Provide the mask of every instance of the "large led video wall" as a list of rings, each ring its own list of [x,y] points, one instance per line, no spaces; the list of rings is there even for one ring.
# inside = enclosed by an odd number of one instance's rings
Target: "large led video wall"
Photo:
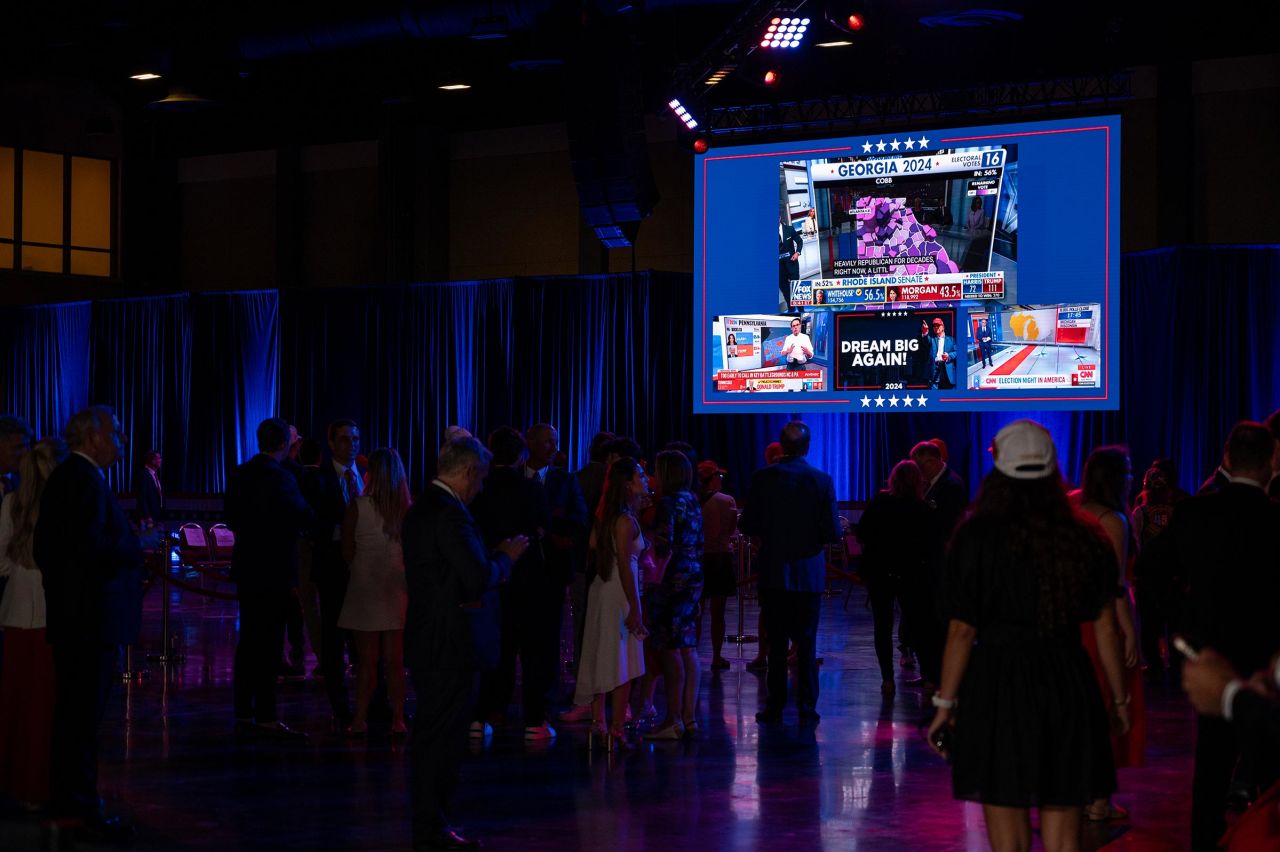
[[[1118,407],[1119,121],[1118,116],[1032,123],[865,134],[800,142],[717,148],[697,158],[695,226],[696,412],[877,410],[1113,409]]]

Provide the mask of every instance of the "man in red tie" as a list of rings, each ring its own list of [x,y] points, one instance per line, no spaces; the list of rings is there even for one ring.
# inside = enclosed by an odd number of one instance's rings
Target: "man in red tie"
[[[349,577],[348,567],[341,554],[341,525],[348,503],[362,495],[364,472],[358,469],[356,459],[360,451],[360,429],[353,419],[339,419],[329,424],[327,432],[329,457],[321,462],[314,476],[310,478],[306,496],[317,518],[313,534],[312,580],[319,594],[321,622],[321,652],[320,669],[330,701],[336,730],[341,731],[350,721],[350,710],[344,680],[346,666],[344,654],[348,643],[345,632],[338,628],[337,621],[343,605]]]

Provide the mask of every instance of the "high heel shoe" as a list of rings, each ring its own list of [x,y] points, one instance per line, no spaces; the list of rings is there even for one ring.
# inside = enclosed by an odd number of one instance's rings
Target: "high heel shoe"
[[[682,725],[679,721],[674,721],[668,725],[648,732],[643,735],[643,739],[648,740],[677,740],[681,739],[684,733],[684,729]]]
[[[623,751],[631,750],[635,747],[628,739],[624,728],[620,727],[612,727],[609,732],[609,737],[610,747],[612,750]]]

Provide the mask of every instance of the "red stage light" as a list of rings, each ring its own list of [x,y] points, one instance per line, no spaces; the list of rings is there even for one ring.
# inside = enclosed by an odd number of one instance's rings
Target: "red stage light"
[[[855,13],[848,16],[848,25],[850,30],[856,32],[861,31],[865,25],[865,19],[859,14]]]
[[[764,84],[768,86],[775,85],[779,79],[779,74],[773,70],[768,70],[764,75],[763,80]]]
[[[697,154],[705,154],[709,149],[710,145],[707,139],[703,137],[696,137],[692,144],[693,151]]]

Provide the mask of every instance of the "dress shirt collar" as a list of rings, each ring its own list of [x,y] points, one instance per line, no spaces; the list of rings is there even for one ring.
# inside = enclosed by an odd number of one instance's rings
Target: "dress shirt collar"
[[[1264,483],[1250,478],[1238,476],[1234,476],[1229,472],[1222,468],[1223,477],[1230,483],[1251,486],[1265,491],[1269,483]]]
[[[457,493],[446,483],[439,479],[434,479],[431,484],[441,489],[447,493],[460,503],[463,502]]]
[[[942,467],[936,475],[929,481],[929,487],[926,492],[932,490],[945,474],[948,468],[947,464],[943,463]]]
[[[75,455],[78,455],[87,460],[99,473],[99,474],[105,478],[105,473],[97,463],[96,461],[86,454],[80,451],[73,451]]]

